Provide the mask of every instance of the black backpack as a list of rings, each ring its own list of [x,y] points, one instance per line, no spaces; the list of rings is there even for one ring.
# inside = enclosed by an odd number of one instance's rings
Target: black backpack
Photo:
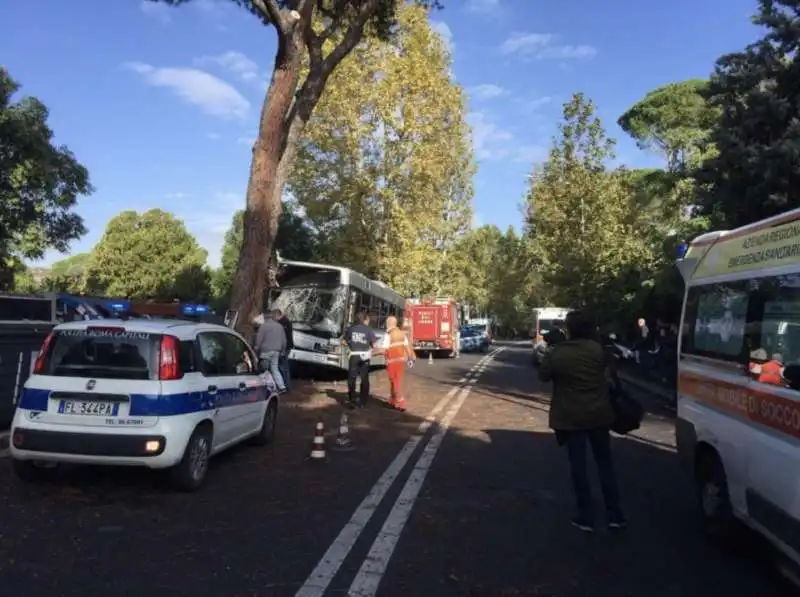
[[[609,397],[616,416],[614,421],[611,426],[611,431],[620,435],[624,435],[640,428],[644,415],[644,409],[640,403],[626,392],[621,383],[617,381],[614,383],[609,384]]]

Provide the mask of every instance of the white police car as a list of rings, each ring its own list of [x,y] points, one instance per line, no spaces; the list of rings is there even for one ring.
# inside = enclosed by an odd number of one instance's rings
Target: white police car
[[[277,389],[270,375],[262,371],[254,351],[238,334],[225,326],[178,320],[112,319],[66,323],[56,326],[45,341],[20,398],[12,425],[10,450],[16,476],[31,482],[51,473],[61,463],[144,466],[154,469],[168,469],[176,487],[187,492],[199,487],[207,474],[209,457],[246,439],[262,445],[270,442],[276,430],[278,402]]]

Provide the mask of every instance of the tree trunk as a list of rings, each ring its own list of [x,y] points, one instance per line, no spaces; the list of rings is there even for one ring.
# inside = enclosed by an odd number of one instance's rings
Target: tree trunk
[[[300,35],[293,35],[280,47],[276,56],[272,80],[262,109],[257,140],[254,145],[247,189],[246,208],[243,220],[243,240],[233,284],[231,307],[239,313],[236,329],[246,337],[252,336],[252,318],[263,309],[269,263],[282,206],[281,199],[283,185],[286,179],[288,166],[281,167],[286,150],[289,128],[286,123],[286,116],[292,104],[297,85],[302,54]]]

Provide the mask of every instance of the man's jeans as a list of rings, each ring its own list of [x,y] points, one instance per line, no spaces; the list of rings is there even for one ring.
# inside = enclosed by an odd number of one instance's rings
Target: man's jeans
[[[624,516],[621,508],[617,482],[610,449],[610,433],[607,427],[596,429],[564,432],[578,512],[580,522],[591,525],[594,521],[594,517],[590,484],[587,467],[587,455],[586,444],[590,444],[597,467],[607,513],[608,522],[624,522]]]
[[[291,386],[290,372],[289,363],[289,358],[288,353],[280,355],[279,364],[279,369],[285,385],[286,389],[289,390]]]
[[[284,391],[286,388],[283,377],[280,371],[279,363],[281,355],[279,351],[269,351],[261,354],[260,357],[265,367],[271,374],[279,390]]]

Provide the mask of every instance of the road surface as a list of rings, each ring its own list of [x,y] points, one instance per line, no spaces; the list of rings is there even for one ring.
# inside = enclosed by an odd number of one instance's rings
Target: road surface
[[[614,439],[614,450],[630,527],[623,535],[599,532],[587,537],[567,524],[573,511],[565,457],[546,428],[548,388],[536,381],[525,346],[506,345],[489,355],[465,355],[460,359],[418,363],[409,382],[409,412],[400,414],[377,405],[350,414],[350,430],[357,449],[343,454],[330,450],[341,410],[335,400],[344,384],[305,382],[282,406],[278,441],[268,449],[245,447],[218,457],[201,492],[189,495],[170,493],[159,476],[145,471],[82,468],[65,471],[55,483],[25,487],[12,478],[8,459],[0,459],[0,596],[51,597],[124,596],[326,597],[344,595],[390,597],[612,596],[691,597],[712,594],[770,597],[787,594],[757,548],[727,555],[704,543],[695,520],[691,490],[676,461],[669,415],[651,415],[636,437]],[[321,465],[307,461],[315,424],[319,417],[328,425],[329,462]],[[385,375],[376,373],[373,393],[386,396]]]

